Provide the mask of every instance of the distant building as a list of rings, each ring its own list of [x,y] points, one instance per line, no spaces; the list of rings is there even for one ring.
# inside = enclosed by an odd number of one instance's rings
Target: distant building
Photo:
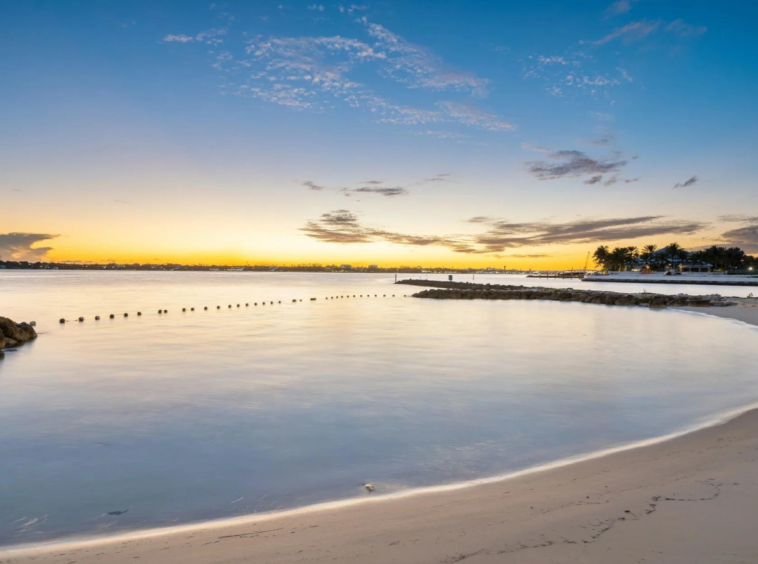
[[[352,265],[346,264],[342,264],[344,265],[340,265],[340,269],[345,270],[352,270]]]

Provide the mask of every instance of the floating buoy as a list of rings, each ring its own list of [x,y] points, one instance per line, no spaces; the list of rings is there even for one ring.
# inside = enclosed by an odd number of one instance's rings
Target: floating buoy
[[[230,304],[229,303],[228,308],[232,308],[232,305]]]
[[[295,299],[293,299],[292,302],[295,303],[298,301]]]
[[[208,307],[206,306],[205,305],[204,310],[206,310],[207,312]]]
[[[257,306],[259,304],[256,302],[255,301],[254,306]]]
[[[100,320],[100,316],[95,316],[95,320],[98,321]]]
[[[139,316],[143,315],[141,313],[141,312],[138,311],[137,314]]]
[[[123,313],[124,317],[128,317],[128,313],[124,313],[124,315]]]
[[[249,303],[245,303],[245,307],[248,307],[249,305]]]
[[[310,301],[316,301],[317,298],[311,298]]]
[[[79,322],[83,322],[84,320],[84,318],[83,317],[79,317],[78,320]]]
[[[190,311],[194,311],[194,307],[190,309],[192,310]]]
[[[115,317],[115,315],[114,314],[110,314],[110,319],[114,319]],[[159,312],[160,314],[160,311]]]
[[[239,308],[240,307],[240,303],[239,305],[238,303],[236,307]]]
[[[281,301],[278,301],[278,304],[281,304]]]
[[[64,318],[61,318],[59,321],[59,323],[64,324],[66,322]]]
[[[274,305],[274,302],[272,301],[269,303],[272,305]]]
[[[217,306],[217,310],[220,310],[220,306]]]
[[[162,310],[158,310],[158,314],[162,314],[164,312]]]
[[[186,308],[182,308],[182,312],[186,312]]]

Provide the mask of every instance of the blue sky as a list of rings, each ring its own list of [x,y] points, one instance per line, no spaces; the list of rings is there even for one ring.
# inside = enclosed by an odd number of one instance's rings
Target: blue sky
[[[755,104],[757,75],[752,68],[758,49],[752,27],[758,8],[753,2],[627,0],[619,2],[271,2],[6,2],[1,5],[0,188],[5,205],[0,213],[0,255],[85,260],[137,260],[329,262],[459,264],[568,265],[601,242],[613,245],[678,240],[688,245],[737,244],[758,253]]]

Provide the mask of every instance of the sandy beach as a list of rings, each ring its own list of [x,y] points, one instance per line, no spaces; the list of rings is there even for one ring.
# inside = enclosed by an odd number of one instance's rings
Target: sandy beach
[[[309,510],[224,525],[202,526],[174,531],[0,552],[0,564],[43,562],[54,564],[121,564],[126,562],[201,564],[239,562],[280,564],[301,562],[376,563],[601,563],[665,562],[675,564],[750,563],[758,561],[758,540],[755,535],[758,495],[758,410],[752,410],[729,421],[662,442],[572,464],[466,488],[359,503],[331,509]],[[691,309],[758,324],[758,308],[738,307]]]

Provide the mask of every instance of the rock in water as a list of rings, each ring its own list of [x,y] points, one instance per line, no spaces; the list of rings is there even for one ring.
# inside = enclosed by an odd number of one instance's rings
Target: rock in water
[[[5,317],[0,317],[0,349],[10,346],[15,346],[36,338],[37,334],[35,330],[30,324],[24,323],[17,323]]]

